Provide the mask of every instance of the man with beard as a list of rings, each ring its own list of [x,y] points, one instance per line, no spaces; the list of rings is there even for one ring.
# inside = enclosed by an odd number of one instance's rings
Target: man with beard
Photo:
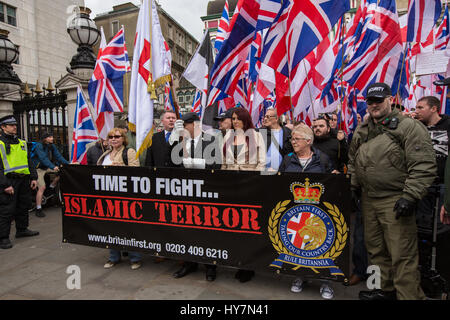
[[[345,136],[338,134],[338,138],[333,138],[330,133],[331,133],[331,129],[329,121],[324,117],[319,117],[313,121],[312,128],[314,132],[314,142],[313,146],[328,155],[332,161],[334,166],[339,172],[344,173],[346,165],[348,161],[348,145]]]

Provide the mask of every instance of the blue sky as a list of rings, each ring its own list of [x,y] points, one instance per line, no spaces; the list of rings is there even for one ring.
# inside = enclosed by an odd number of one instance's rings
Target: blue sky
[[[203,33],[203,23],[200,18],[201,16],[205,16],[207,7],[209,0],[157,0],[164,10],[168,13],[190,33],[199,41],[201,40]],[[104,13],[112,10],[113,6],[124,3],[131,2],[137,5],[141,4],[141,0],[85,0],[85,6],[92,10],[91,18],[95,18],[96,14]]]

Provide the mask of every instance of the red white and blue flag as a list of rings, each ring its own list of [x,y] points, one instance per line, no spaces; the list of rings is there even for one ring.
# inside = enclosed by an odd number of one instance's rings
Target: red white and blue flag
[[[113,128],[113,121],[107,121],[112,117],[114,112],[123,112],[123,77],[129,68],[129,62],[127,59],[125,44],[124,29],[122,28],[107,45],[99,50],[99,53],[93,74],[88,86],[89,97],[94,107],[97,116],[96,121],[97,126],[101,138],[106,139],[108,131]]]
[[[444,50],[447,48],[450,37],[450,24],[449,13],[447,4],[446,2],[443,18],[441,23],[435,34],[435,49],[438,50]]]
[[[221,48],[223,43],[228,37],[229,32],[230,28],[229,9],[228,0],[226,0],[225,3],[221,19],[220,19],[214,46],[215,54],[217,55]]]
[[[72,138],[72,142],[71,163],[87,164],[86,149],[87,144],[98,140],[98,136],[96,128],[92,119],[86,99],[83,92],[83,90],[79,85],[77,92],[77,100],[74,119],[73,133]]]
[[[166,83],[165,86],[165,91],[164,95],[165,97],[165,102],[164,107],[165,105],[165,110],[172,111],[176,112],[175,105],[173,100],[172,91],[169,83]]]
[[[198,89],[196,89],[196,91],[192,106],[191,111],[197,113],[201,119],[203,107],[202,106],[202,91]]]
[[[408,11],[408,17],[407,42],[418,42],[420,43],[425,42],[428,36],[433,29],[441,14],[442,7],[441,4],[441,0],[409,0]]]
[[[325,38],[336,23],[350,8],[350,4],[348,0],[316,0],[300,1],[286,0],[283,3],[279,13],[265,38],[261,61],[285,76],[289,77],[293,69]]]
[[[231,30],[229,36],[224,42],[222,48],[218,54],[210,74],[211,87],[209,91],[208,104],[209,106],[220,97],[224,97],[223,93],[232,97],[234,94],[239,81],[246,67],[246,62],[250,52],[250,48],[254,38],[260,5],[260,0],[239,0],[237,7],[239,12],[234,14],[231,24]]]

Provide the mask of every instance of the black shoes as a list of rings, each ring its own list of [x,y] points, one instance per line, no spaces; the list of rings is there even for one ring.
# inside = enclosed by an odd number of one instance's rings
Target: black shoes
[[[396,295],[396,291],[385,291],[378,289],[377,290],[367,291],[361,291],[359,294],[359,299],[362,300],[371,300],[369,301],[376,300],[386,300],[384,301],[391,300],[397,300]]]
[[[196,263],[185,262],[181,268],[180,270],[176,271],[173,275],[174,278],[181,278],[187,275],[188,274],[196,271],[198,267],[198,264]]]
[[[8,249],[12,248],[12,244],[10,240],[8,239],[10,238],[6,238],[4,239],[0,239],[0,248],[3,249]]]
[[[206,270],[206,280],[211,282],[215,280],[216,278],[216,268],[214,267],[208,267],[207,265]]]
[[[255,272],[251,270],[242,270],[240,269],[236,272],[235,277],[236,279],[240,279],[238,280],[242,283],[250,281],[255,274]]]
[[[40,235],[38,231],[33,231],[28,229],[24,229],[26,230],[18,231],[16,233],[16,238],[28,237]]]
[[[37,217],[41,218],[46,216],[44,212],[42,211],[42,207],[41,209],[36,209],[35,214]]]

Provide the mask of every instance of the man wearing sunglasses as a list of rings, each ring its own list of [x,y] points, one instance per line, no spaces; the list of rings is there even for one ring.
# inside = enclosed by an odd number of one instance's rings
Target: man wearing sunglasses
[[[370,115],[368,121],[358,126],[351,143],[349,153],[349,171],[351,178],[352,198],[356,200],[360,195],[367,251],[370,265],[379,266],[381,274],[381,288],[370,291],[361,291],[359,297],[364,300],[381,300],[398,299],[407,300],[424,299],[425,296],[420,286],[420,277],[418,267],[418,250],[417,229],[415,217],[416,204],[426,193],[436,177],[436,162],[430,137],[424,125],[418,121],[401,115],[397,109],[391,110],[393,99],[390,87],[383,83],[376,83],[369,86],[366,93],[367,110]]]

